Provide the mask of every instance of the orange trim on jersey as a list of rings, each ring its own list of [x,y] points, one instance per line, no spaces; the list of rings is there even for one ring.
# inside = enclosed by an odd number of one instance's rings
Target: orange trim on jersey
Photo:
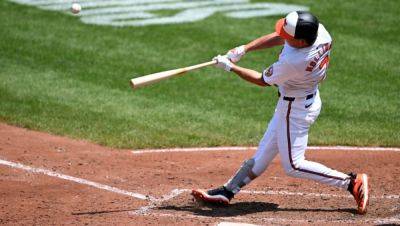
[[[275,30],[278,35],[284,39],[294,39],[294,37],[287,33],[284,29],[284,27],[286,20],[287,19],[283,18],[277,21],[275,26]]]
[[[330,60],[329,55],[325,57],[320,64],[319,67],[321,69],[326,65],[328,65]]]

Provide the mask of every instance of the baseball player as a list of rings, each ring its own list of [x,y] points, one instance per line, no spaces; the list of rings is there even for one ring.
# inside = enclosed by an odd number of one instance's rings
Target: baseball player
[[[192,195],[197,199],[207,202],[229,204],[230,200],[238,193],[240,189],[262,174],[279,152],[283,168],[288,176],[308,179],[347,190],[355,197],[359,214],[366,214],[369,197],[368,177],[365,173],[355,174],[346,174],[329,168],[321,164],[304,159],[307,146],[309,129],[319,115],[321,108],[321,101],[318,88],[318,84],[326,78],[326,73],[329,63],[330,51],[332,47],[332,38],[323,25],[319,23],[318,19],[309,12],[297,11],[289,13],[285,18],[278,20],[275,26],[275,32],[261,37],[247,44],[232,49],[224,56],[220,55],[214,58],[218,62],[217,66],[227,71],[232,71],[245,80],[260,86],[277,86],[279,97],[274,114],[263,137],[260,142],[257,150],[253,157],[245,161],[233,177],[221,187],[205,191],[198,189],[192,190]],[[283,46],[278,60],[266,69],[262,73],[235,65],[245,53],[275,46]]]

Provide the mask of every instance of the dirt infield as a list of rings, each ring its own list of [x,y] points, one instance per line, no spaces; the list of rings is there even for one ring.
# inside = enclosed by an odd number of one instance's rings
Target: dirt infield
[[[225,151],[161,152],[134,154],[129,150],[117,150],[89,143],[0,124],[0,223],[12,225],[17,224],[37,224],[41,225],[56,224],[93,224],[107,225],[111,224],[152,225],[178,224],[183,225],[216,225],[222,222],[240,222],[256,224],[314,224],[319,225],[344,224],[400,224],[400,152],[394,151],[307,151],[307,158],[320,162],[344,172],[355,171],[369,173],[372,191],[368,215],[360,216],[355,214],[355,203],[349,193],[310,181],[306,181],[287,177],[280,166],[279,160],[275,159],[269,169],[236,197],[229,207],[204,206],[194,202],[189,194],[191,188],[208,188],[221,185],[234,173],[243,160],[251,156],[254,150],[240,151]]]

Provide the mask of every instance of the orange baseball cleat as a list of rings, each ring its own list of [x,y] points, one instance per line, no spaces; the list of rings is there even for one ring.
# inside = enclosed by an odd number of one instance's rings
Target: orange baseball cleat
[[[355,174],[351,173],[350,175],[351,177],[351,181],[348,189],[355,199],[358,206],[357,212],[360,214],[364,214],[367,212],[367,208],[369,201],[369,191],[368,178],[367,174]]]
[[[233,198],[234,194],[230,191],[225,188],[226,187],[221,186],[221,187],[207,191],[208,192],[198,189],[192,190],[192,194],[196,200],[200,200],[206,203],[211,203],[228,205],[231,199]]]

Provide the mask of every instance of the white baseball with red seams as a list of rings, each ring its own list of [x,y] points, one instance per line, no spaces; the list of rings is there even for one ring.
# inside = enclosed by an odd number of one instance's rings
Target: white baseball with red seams
[[[81,9],[81,5],[77,3],[73,3],[71,7],[71,9],[72,13],[76,14],[80,13]]]

